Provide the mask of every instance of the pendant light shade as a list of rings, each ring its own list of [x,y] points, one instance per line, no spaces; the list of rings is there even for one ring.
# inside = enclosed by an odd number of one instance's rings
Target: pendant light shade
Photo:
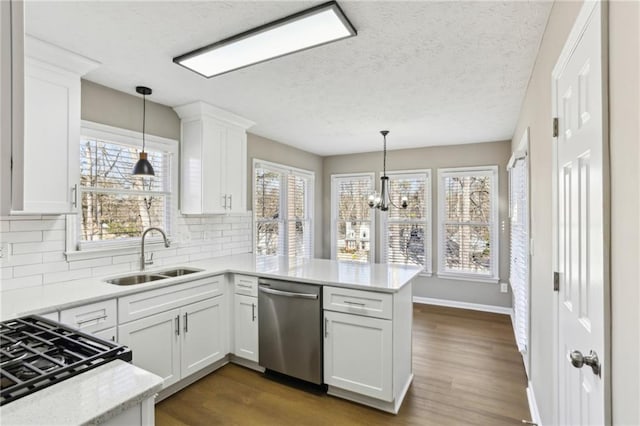
[[[132,174],[136,176],[155,176],[154,170],[151,164],[148,160],[147,152],[146,154],[145,149],[145,136],[146,114],[146,96],[151,94],[153,92],[150,88],[142,86],[136,86],[136,92],[143,95],[143,118],[142,131],[143,143],[142,150],[139,155],[139,159],[134,166]]]

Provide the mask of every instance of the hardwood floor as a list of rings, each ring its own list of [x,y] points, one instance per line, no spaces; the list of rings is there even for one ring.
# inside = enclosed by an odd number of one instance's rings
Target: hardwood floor
[[[224,367],[160,403],[156,407],[156,424],[160,426],[189,425],[458,425],[518,425],[529,416],[525,389],[526,379],[520,355],[517,350],[509,317],[504,315],[425,305],[414,304],[413,367],[415,378],[398,415],[396,416],[323,394],[319,395],[293,388],[266,378],[256,372],[231,364]]]

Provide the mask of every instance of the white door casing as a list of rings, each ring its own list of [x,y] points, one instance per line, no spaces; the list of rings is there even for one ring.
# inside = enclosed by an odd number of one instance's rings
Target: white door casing
[[[602,61],[605,53],[603,3],[589,1],[584,4],[552,74],[554,111],[558,121],[558,135],[555,142],[554,193],[557,197],[554,204],[555,236],[554,259],[559,277],[559,291],[557,301],[557,382],[556,423],[564,425],[601,425],[610,423],[609,380],[608,307],[609,297],[608,240],[608,163],[606,115],[606,61]],[[592,353],[597,355],[600,371],[596,371],[586,362]],[[577,350],[584,356],[581,361]]]

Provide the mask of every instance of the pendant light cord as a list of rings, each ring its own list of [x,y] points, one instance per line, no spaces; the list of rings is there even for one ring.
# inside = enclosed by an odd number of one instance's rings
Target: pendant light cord
[[[386,155],[387,157],[386,150],[386,135],[383,135],[384,142],[383,149],[383,176],[386,176]]]
[[[146,114],[146,96],[147,95],[143,94],[143,139],[143,143],[142,152],[145,152],[145,138]]]

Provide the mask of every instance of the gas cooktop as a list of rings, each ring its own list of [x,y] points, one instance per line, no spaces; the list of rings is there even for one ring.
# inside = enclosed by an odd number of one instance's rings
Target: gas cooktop
[[[87,334],[50,320],[33,315],[7,321],[0,323],[0,406],[116,359],[131,361],[132,353],[127,347]]]

